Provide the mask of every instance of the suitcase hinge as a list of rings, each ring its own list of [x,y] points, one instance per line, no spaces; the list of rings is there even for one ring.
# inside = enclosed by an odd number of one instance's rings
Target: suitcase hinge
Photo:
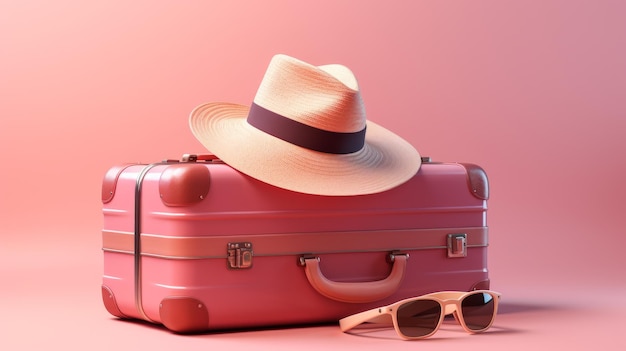
[[[467,234],[463,233],[458,233],[456,234],[448,234],[447,241],[447,255],[449,258],[462,257],[467,257]]]
[[[249,242],[239,242],[235,243],[227,243],[227,263],[229,269],[246,269],[251,268],[252,264],[253,251],[252,250],[252,244]]]

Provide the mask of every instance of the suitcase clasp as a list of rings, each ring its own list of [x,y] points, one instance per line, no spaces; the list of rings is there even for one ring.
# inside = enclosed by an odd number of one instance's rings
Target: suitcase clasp
[[[252,264],[253,251],[252,250],[252,243],[248,242],[239,242],[235,243],[227,243],[227,263],[229,269],[246,269],[251,268]]]
[[[455,234],[448,234],[447,241],[447,248],[448,250],[447,255],[449,258],[462,257],[467,257],[467,233],[457,233]]]

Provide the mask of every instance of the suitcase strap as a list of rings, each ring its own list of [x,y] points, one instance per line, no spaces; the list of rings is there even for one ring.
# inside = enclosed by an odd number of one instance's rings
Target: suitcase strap
[[[415,229],[363,231],[294,233],[243,235],[175,236],[143,233],[136,235],[132,232],[102,230],[103,251],[132,254],[151,257],[182,260],[205,259],[227,259],[228,248],[234,243],[250,242],[254,257],[281,256],[295,256],[350,253],[361,252],[404,252],[420,250],[451,250],[456,242],[449,239],[460,235],[464,239],[464,249],[486,247],[488,243],[488,227],[466,227],[460,228]]]

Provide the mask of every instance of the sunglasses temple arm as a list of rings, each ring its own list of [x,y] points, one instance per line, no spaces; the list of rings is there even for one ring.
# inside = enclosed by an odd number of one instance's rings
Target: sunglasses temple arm
[[[373,323],[382,322],[391,323],[392,321],[391,316],[387,315],[387,314],[383,308],[374,309],[355,314],[341,319],[339,320],[340,329],[344,332],[349,330],[365,322],[375,322]]]

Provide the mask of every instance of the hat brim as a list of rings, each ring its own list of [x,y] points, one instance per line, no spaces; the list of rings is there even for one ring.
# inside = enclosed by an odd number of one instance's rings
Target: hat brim
[[[349,154],[332,154],[315,151],[297,146],[265,133],[247,123],[248,106],[219,102],[200,105],[191,112],[189,122],[192,133],[207,149],[233,168],[256,179],[278,187],[302,193],[333,196],[363,195],[385,191],[404,183],[417,173],[421,164],[420,154],[413,146],[392,132],[368,120],[364,147],[359,151]]]

